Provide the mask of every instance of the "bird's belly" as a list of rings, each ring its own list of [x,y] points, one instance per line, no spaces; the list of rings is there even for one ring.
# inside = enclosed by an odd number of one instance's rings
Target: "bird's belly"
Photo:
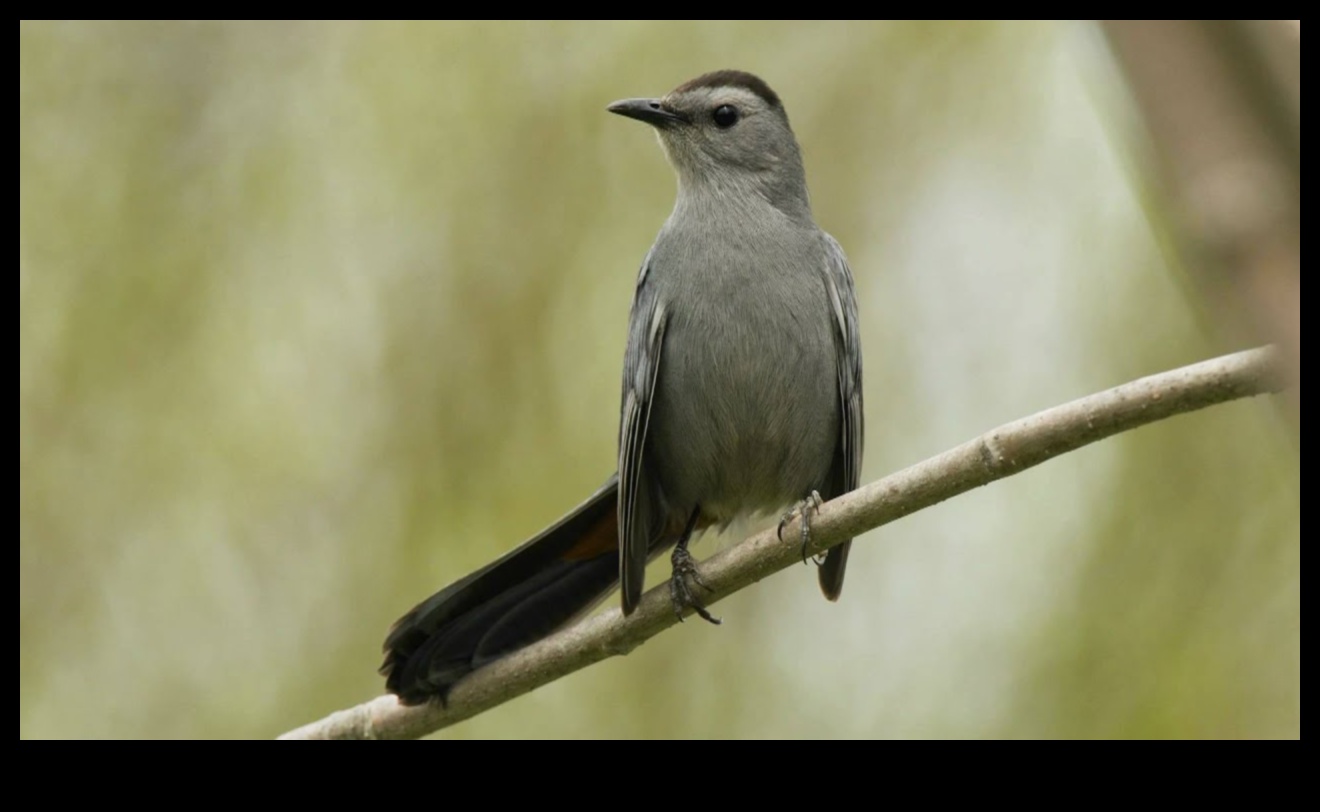
[[[724,523],[740,515],[775,510],[825,486],[839,439],[839,402],[835,348],[826,312],[797,322],[816,326],[795,331],[782,311],[763,311],[763,319],[744,310],[737,319],[701,318],[702,312],[672,322],[666,336],[649,424],[646,467],[653,473],[671,510],[685,515],[698,505],[707,517]]]

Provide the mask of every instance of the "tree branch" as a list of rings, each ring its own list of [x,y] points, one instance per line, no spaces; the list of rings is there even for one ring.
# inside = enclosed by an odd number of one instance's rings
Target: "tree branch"
[[[1160,167],[1164,186],[1188,269],[1225,325],[1281,349],[1280,369],[1287,375],[1289,416],[1295,428],[1300,419],[1300,131],[1300,28],[1280,21],[1129,20],[1103,22],[1102,26],[1142,113]]]
[[[1275,350],[1255,348],[1140,379],[1009,423],[950,450],[871,483],[823,505],[812,523],[811,554],[820,552],[848,538],[1104,438],[1163,419],[1227,401],[1277,391],[1283,378]],[[676,622],[666,585],[648,591],[634,615],[625,619],[617,607],[598,614],[480,669],[454,687],[447,706],[403,707],[391,696],[383,696],[286,733],[284,739],[415,738],[464,720],[607,657],[624,654]],[[784,543],[771,528],[711,557],[701,565],[703,577],[712,588],[711,603],[802,560],[796,529],[786,528]]]

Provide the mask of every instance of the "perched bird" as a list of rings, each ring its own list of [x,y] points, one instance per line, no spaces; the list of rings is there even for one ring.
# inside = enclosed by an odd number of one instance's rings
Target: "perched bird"
[[[857,487],[863,449],[862,371],[854,285],[842,249],[813,220],[800,150],[779,96],[761,79],[745,71],[721,70],[687,81],[662,98],[618,100],[607,110],[651,125],[678,177],[677,203],[640,267],[631,309],[623,372],[618,471],[594,495],[552,526],[499,559],[422,602],[394,625],[384,646],[387,688],[407,704],[447,695],[454,683],[483,664],[540,639],[591,607],[620,583],[625,615],[639,604],[647,561],[673,546],[670,591],[677,612],[690,609],[714,622],[691,585],[703,583],[686,546],[693,531],[798,504],[805,550],[813,506]],[[830,549],[819,569],[820,587],[830,601],[840,597],[850,541]]]

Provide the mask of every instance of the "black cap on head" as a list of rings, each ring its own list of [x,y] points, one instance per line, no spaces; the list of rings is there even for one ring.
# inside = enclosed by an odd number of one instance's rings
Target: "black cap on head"
[[[759,76],[743,71],[725,69],[704,74],[675,88],[674,93],[682,93],[701,88],[739,87],[754,93],[772,107],[780,107],[781,103],[777,94]]]

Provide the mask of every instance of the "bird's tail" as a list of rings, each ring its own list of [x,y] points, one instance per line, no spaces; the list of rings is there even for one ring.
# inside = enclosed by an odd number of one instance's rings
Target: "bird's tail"
[[[385,659],[379,671],[386,677],[386,687],[405,704],[417,704],[437,695],[443,702],[454,683],[478,667],[544,637],[594,605],[614,588],[619,578],[617,531],[617,474],[587,500],[549,528],[492,563],[454,583],[417,605],[394,624],[384,644]]]

